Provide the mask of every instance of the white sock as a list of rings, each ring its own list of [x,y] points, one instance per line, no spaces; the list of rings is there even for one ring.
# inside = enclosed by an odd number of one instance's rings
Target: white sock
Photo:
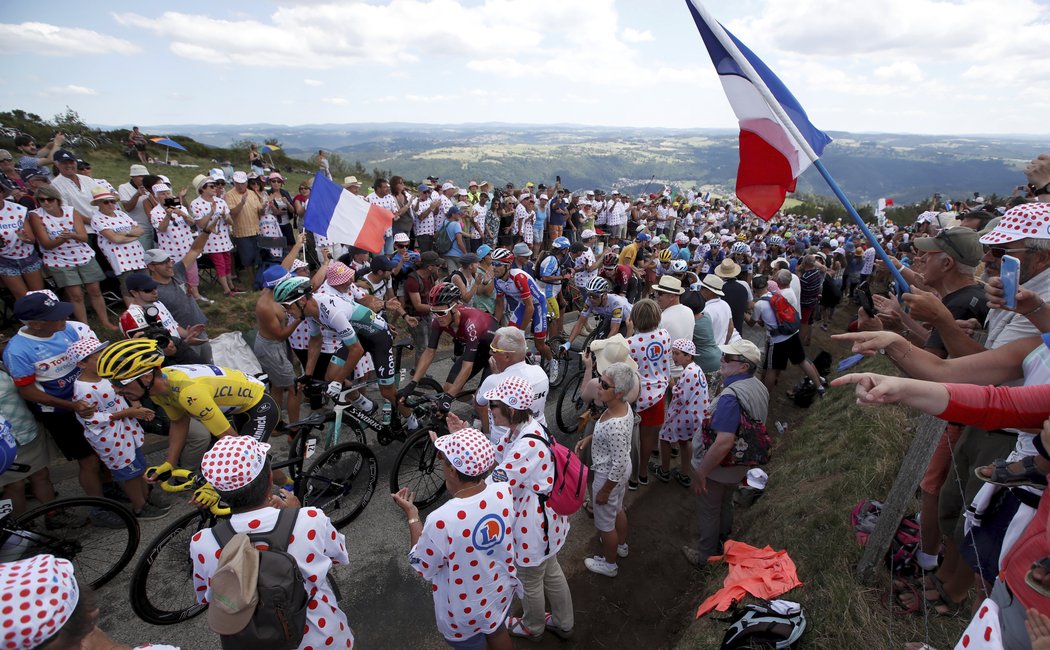
[[[937,567],[939,556],[925,553],[921,550],[917,550],[916,555],[916,561],[923,570],[927,571],[935,569]]]

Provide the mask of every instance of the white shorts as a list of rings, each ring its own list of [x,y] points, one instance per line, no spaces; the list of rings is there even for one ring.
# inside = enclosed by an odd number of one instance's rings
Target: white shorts
[[[622,477],[610,494],[606,504],[598,504],[595,499],[593,504],[595,527],[599,532],[610,532],[614,530],[617,515],[622,508],[628,480],[629,473]],[[593,485],[593,494],[597,494],[607,479],[606,475],[595,471]]]

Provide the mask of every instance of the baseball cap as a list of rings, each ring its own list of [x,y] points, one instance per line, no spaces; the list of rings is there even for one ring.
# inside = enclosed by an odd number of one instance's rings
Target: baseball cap
[[[250,436],[222,436],[204,456],[201,462],[201,474],[217,491],[232,491],[245,486],[258,477],[265,464],[270,444],[258,442]]]
[[[150,291],[157,288],[158,283],[149,276],[141,273],[135,273],[125,277],[125,286],[128,291]]]
[[[483,258],[491,253],[493,249],[492,245],[483,244],[477,248],[476,254],[479,258]]]
[[[171,257],[167,251],[157,248],[145,250],[145,263],[147,264],[162,263],[168,261]]]
[[[258,604],[258,592],[257,588],[259,568],[258,552],[247,535],[236,535],[224,547],[217,569],[210,579],[211,600],[208,612],[208,625],[215,632],[221,634],[234,634],[241,631],[247,626],[255,612]]]
[[[0,614],[0,629],[5,630],[5,646],[21,650],[38,647],[51,638],[69,621],[78,602],[80,593],[72,562],[47,554],[40,554],[26,559],[0,564],[0,590],[4,595],[4,606]]]
[[[522,410],[527,410],[531,408],[534,396],[534,392],[530,383],[522,377],[513,376],[505,379],[498,385],[484,393],[484,399],[491,401],[498,401],[513,409]]]
[[[21,321],[39,320],[48,321],[56,321],[65,320],[73,313],[73,304],[60,301],[51,296],[41,293],[29,293],[15,302],[13,313],[14,318]]]
[[[741,338],[729,344],[720,345],[719,349],[726,354],[741,356],[753,363],[756,368],[761,364],[761,352],[754,343],[746,339]]]
[[[269,288],[273,288],[282,280],[290,275],[287,269],[280,265],[272,265],[263,271],[262,277],[264,286]]]
[[[76,162],[76,156],[71,152],[65,149],[59,149],[54,153],[53,157],[53,161],[57,163],[60,162]]]
[[[939,251],[947,254],[961,264],[968,266],[976,266],[983,256],[983,248],[980,242],[980,234],[971,228],[958,226],[952,228],[942,229],[935,237],[922,237],[915,239],[913,243],[917,249],[924,251]]]
[[[437,265],[441,263],[441,257],[434,251],[426,251],[421,254],[419,264],[420,268],[425,268],[431,266]]]
[[[495,449],[485,434],[475,428],[464,428],[439,438],[435,433],[431,431],[431,439],[438,450],[443,453],[449,463],[459,472],[468,476],[478,477],[491,470],[495,464]]]
[[[27,182],[33,178],[41,177],[40,178],[50,179],[50,173],[46,168],[36,167],[32,167],[21,170],[20,175],[23,182]]]
[[[596,235],[595,231],[591,229],[584,229],[580,234],[581,239],[589,239],[595,237]]]
[[[998,244],[1016,241],[1028,238],[1039,239],[1050,239],[1050,227],[1046,226],[1050,218],[1050,203],[1027,203],[1011,208],[1004,214],[995,228],[980,238],[982,244]]]
[[[371,260],[370,267],[371,271],[388,271],[394,268],[395,264],[390,259],[383,255],[378,255]]]

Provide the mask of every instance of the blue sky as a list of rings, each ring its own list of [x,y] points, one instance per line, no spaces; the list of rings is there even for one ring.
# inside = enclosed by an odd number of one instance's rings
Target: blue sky
[[[21,108],[49,117],[69,105],[94,124],[237,123],[469,122],[572,123],[609,126],[734,127],[735,120],[682,0],[407,0],[263,2],[221,2],[79,2],[8,3],[0,20],[0,51],[6,56],[6,79],[0,90],[0,109]],[[930,133],[1047,133],[1050,90],[1044,74],[1050,43],[1050,7],[1034,0],[879,0],[873,4],[840,0],[710,0],[705,6],[779,75],[822,130]]]

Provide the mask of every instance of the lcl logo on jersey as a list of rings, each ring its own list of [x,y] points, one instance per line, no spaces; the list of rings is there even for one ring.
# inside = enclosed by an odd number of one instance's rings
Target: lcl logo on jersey
[[[487,555],[492,555],[496,549],[504,540],[506,527],[503,519],[499,516],[495,514],[488,514],[480,519],[473,530],[472,538],[474,546],[479,550],[486,552]]]

